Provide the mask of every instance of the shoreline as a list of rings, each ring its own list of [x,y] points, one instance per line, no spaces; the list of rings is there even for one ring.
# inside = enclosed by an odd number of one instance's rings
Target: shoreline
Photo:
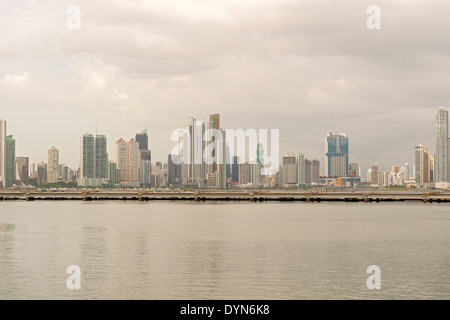
[[[291,202],[299,201],[308,202],[373,202],[394,202],[416,201],[427,203],[450,203],[450,192],[436,191],[430,192],[408,191],[390,191],[386,192],[380,191],[328,192],[284,191],[230,191],[226,192],[222,191],[194,191],[172,192],[138,191],[116,191],[91,190],[87,191],[53,191],[49,192],[35,191],[0,191],[0,201],[103,201],[107,200],[126,201],[228,201],[270,202],[268,201]]]

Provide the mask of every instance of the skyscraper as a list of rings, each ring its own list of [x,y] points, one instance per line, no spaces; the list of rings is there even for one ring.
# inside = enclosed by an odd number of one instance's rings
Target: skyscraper
[[[305,159],[305,184],[310,185],[319,183],[320,177],[320,161],[316,160],[311,161],[307,159]]]
[[[233,156],[232,161],[231,172],[232,176],[231,181],[234,183],[238,183],[239,181],[239,157],[237,156]]]
[[[140,160],[139,143],[135,139],[131,139],[129,142],[125,142],[121,137],[116,143],[116,158],[117,168],[120,169],[120,183],[123,184],[132,186],[137,187],[140,185]]]
[[[16,157],[16,163],[17,169],[19,176],[15,178],[18,180],[21,180],[23,184],[28,185],[29,177],[29,158],[27,157]]]
[[[116,141],[116,163],[117,167],[120,171],[120,181],[127,181],[128,177],[127,174],[128,170],[127,165],[127,156],[128,158],[127,144],[124,139],[120,138],[120,139]]]
[[[5,161],[5,178],[6,176],[5,182],[6,188],[10,188],[13,184],[15,180],[16,173],[15,158],[15,140],[12,135],[8,135],[10,136],[6,136]]]
[[[180,187],[182,183],[181,176],[181,164],[180,166],[181,160],[179,156],[180,155],[177,155],[169,154],[168,159],[168,182],[169,186],[174,187]]]
[[[143,133],[137,133],[135,137],[135,139],[139,144],[139,150],[148,150],[148,136],[147,129],[146,129],[141,132]]]
[[[81,154],[80,177],[78,178],[87,179],[92,179],[96,176],[94,175],[95,169],[95,139],[93,134],[84,133],[81,138]]]
[[[373,165],[372,165],[371,169],[371,173],[370,182],[375,185],[379,185],[380,181],[379,171],[379,167],[378,163]]]
[[[140,178],[140,171],[139,173],[140,161],[139,144],[136,140],[132,139],[127,143],[128,159],[127,158],[128,166],[128,182],[134,186],[139,186]]]
[[[449,123],[448,116],[448,110],[444,107],[440,107],[438,113],[436,116],[436,143],[435,166],[435,180],[437,183],[446,182],[450,182],[449,175],[449,131],[448,127]]]
[[[97,179],[108,179],[108,171],[109,167],[108,165],[107,142],[107,137],[104,135],[96,135],[95,138],[95,166],[94,177]]]
[[[348,175],[349,159],[349,143],[348,139],[344,133],[328,133],[328,135],[326,138],[326,153],[325,172],[328,177],[344,177]]]
[[[212,129],[216,130],[220,130],[220,114],[214,114],[210,115],[209,121],[207,124],[207,130],[212,130]],[[217,162],[214,162],[214,163],[207,166],[208,168],[208,173],[215,173],[217,170]],[[216,150],[213,150],[211,154],[214,157],[216,157]],[[216,137],[212,136],[210,141],[215,143],[215,138]]]
[[[415,179],[417,184],[423,184],[431,181],[431,154],[427,151],[427,147],[419,144],[415,148]]]
[[[206,168],[203,156],[203,151],[205,147],[205,143],[203,139],[205,132],[205,122],[199,121],[191,117],[186,126],[187,135],[182,136],[182,148],[180,156],[181,156],[183,161],[182,168],[182,175],[183,183],[192,183],[201,185],[206,176]]]
[[[411,175],[410,172],[410,167],[408,163],[405,163],[405,167],[404,178],[405,180],[409,180]]]
[[[107,149],[107,137],[103,135],[84,133],[81,138],[81,148],[80,171],[80,175],[78,178],[78,186],[99,186],[108,181],[109,169]]]
[[[52,148],[48,150],[48,154],[47,175],[47,182],[50,183],[56,183],[58,178],[59,168],[59,150],[54,147],[52,147]]]
[[[5,188],[6,186],[5,168],[6,162],[5,164],[6,138],[6,122],[7,121],[2,118],[0,118],[0,188]]]
[[[282,170],[283,178],[283,186],[297,186],[305,184],[305,159],[303,154],[295,153],[287,153],[283,158],[283,166]]]
[[[46,184],[47,182],[47,164],[43,162],[42,162],[37,165],[37,181],[38,185]]]

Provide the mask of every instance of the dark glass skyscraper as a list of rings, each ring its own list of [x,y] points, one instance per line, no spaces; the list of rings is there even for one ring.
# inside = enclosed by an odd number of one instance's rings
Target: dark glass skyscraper
[[[239,181],[239,157],[237,156],[233,156],[232,159],[232,164],[231,171],[232,179],[231,181],[235,183],[238,183]]]
[[[137,133],[135,139],[139,144],[139,150],[148,150],[148,138],[147,129],[146,129],[141,133]]]

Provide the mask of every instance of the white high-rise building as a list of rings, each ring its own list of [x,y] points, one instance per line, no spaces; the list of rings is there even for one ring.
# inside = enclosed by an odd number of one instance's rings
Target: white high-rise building
[[[59,150],[54,147],[52,147],[52,148],[48,150],[48,156],[47,177],[47,183],[56,183],[58,179],[59,171]]]
[[[6,122],[7,121],[2,118],[0,118],[0,188],[5,188],[6,184],[6,179],[5,174],[6,168],[5,164],[6,160],[5,156],[6,148]]]
[[[449,156],[448,158],[449,149],[448,144],[449,146],[448,112],[447,108],[441,107],[438,112],[436,116],[436,145],[435,164],[434,168],[435,176],[436,183],[449,182]]]

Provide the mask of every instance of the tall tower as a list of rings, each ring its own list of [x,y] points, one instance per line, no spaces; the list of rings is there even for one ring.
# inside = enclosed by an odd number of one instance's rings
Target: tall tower
[[[48,150],[48,156],[47,177],[47,182],[50,183],[56,183],[58,178],[59,166],[59,150],[54,147],[52,147],[52,148]]]
[[[116,143],[116,156],[117,168],[120,169],[120,183],[139,187],[140,183],[140,173],[139,169],[140,165],[140,160],[139,143],[134,139],[129,140],[131,141],[125,142],[121,137]]]
[[[430,182],[431,178],[431,155],[427,150],[427,147],[419,144],[415,148],[415,179],[416,183],[421,184],[425,183]]]
[[[5,167],[6,165],[5,161],[6,143],[6,122],[7,121],[2,118],[0,118],[0,188],[5,188],[6,186]]]
[[[95,135],[95,158],[94,165],[95,163],[94,170],[94,177],[97,179],[108,179],[108,170],[109,166],[108,162],[107,145],[107,137],[104,135]]]
[[[326,138],[326,147],[325,172],[328,177],[344,177],[348,175],[349,161],[349,142],[347,137],[345,133],[329,133]]]
[[[140,176],[139,172],[140,162],[139,143],[136,140],[132,139],[127,143],[128,158],[127,159],[129,173],[128,171],[128,178],[127,180],[131,183],[139,185],[140,181]]]
[[[378,185],[380,184],[379,177],[379,167],[378,163],[373,165],[372,165],[371,169],[371,173],[370,182],[373,184]]]
[[[435,181],[439,183],[440,182],[450,182],[449,175],[449,159],[448,155],[449,151],[448,144],[449,146],[448,111],[446,107],[440,107],[438,113],[436,116],[436,143],[435,166]]]
[[[116,161],[117,169],[120,169],[120,181],[127,181],[128,179],[128,168],[127,159],[128,155],[127,144],[124,139],[120,138],[120,139],[116,141]]]
[[[95,142],[94,135],[86,133],[87,134],[82,135],[81,140],[81,157],[80,174],[80,178],[94,179],[95,175]]]
[[[5,184],[6,188],[8,188],[12,186],[15,180],[16,175],[15,156],[15,140],[12,135],[10,135],[6,137],[5,149],[5,178],[6,183]]]
[[[84,186],[99,186],[108,180],[109,172],[109,167],[107,149],[107,137],[104,135],[95,135],[86,133],[81,137],[80,176],[78,180],[78,184]]]
[[[28,185],[29,177],[29,158],[27,157],[16,157],[16,164],[19,176],[15,178],[18,180],[21,180],[23,184]]]
[[[146,129],[141,132],[143,133],[137,133],[135,137],[135,139],[139,144],[139,150],[148,150],[148,136],[147,129]]]

